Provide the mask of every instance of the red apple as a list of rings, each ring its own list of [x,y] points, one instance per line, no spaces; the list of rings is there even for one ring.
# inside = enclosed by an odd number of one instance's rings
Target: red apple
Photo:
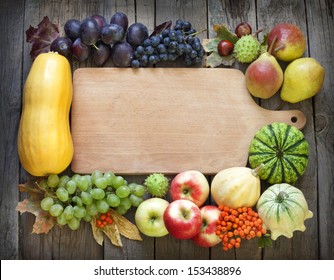
[[[207,199],[209,195],[209,184],[205,176],[201,172],[194,170],[187,170],[189,171],[184,171],[180,173],[175,176],[171,183],[170,190],[171,200],[185,199],[189,200],[195,203],[198,207],[202,206]]]
[[[180,239],[189,239],[193,237],[198,234],[201,228],[202,223],[201,212],[198,206],[189,200],[183,199],[172,201],[165,210],[163,216],[164,223],[169,233],[174,237]]]
[[[271,52],[277,59],[288,62],[300,57],[304,54],[306,47],[306,42],[305,37],[303,33],[299,27],[293,24],[287,23],[281,23],[274,26],[272,30],[269,32],[268,39],[268,46],[270,46],[276,35],[277,39],[274,48],[275,49],[279,48],[279,50]]]
[[[218,208],[218,207],[211,205],[207,205],[202,207],[201,208],[202,225],[199,233],[192,238],[193,241],[198,245],[202,247],[212,247],[220,243],[221,241],[219,237],[217,236],[216,231],[216,222],[219,218],[221,212]]]

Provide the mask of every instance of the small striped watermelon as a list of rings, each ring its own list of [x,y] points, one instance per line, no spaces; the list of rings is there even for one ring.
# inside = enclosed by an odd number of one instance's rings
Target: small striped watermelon
[[[267,180],[270,184],[285,183],[294,183],[306,170],[308,162],[309,145],[302,132],[293,126],[283,123],[274,122],[261,128],[255,135],[251,142],[249,150],[249,162],[252,168],[258,167],[262,162],[264,165],[259,175],[262,180]]]

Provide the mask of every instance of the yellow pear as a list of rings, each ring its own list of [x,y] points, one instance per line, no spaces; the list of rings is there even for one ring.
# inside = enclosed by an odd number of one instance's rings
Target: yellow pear
[[[313,58],[307,57],[299,58],[290,63],[287,67],[284,73],[284,79],[281,91],[281,99],[290,103],[296,103],[301,101],[312,97],[318,93],[322,88],[325,75],[325,70],[318,61]]]

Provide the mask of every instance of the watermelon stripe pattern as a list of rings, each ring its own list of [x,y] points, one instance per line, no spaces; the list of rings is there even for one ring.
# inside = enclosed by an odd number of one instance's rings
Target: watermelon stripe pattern
[[[299,177],[305,172],[308,164],[309,145],[302,132],[296,128],[285,123],[280,123],[276,122],[262,127],[255,135],[251,142],[249,150],[249,163],[253,169],[263,163],[264,167],[259,174],[260,178],[267,181],[271,184],[284,183],[288,183],[292,184],[296,182]]]

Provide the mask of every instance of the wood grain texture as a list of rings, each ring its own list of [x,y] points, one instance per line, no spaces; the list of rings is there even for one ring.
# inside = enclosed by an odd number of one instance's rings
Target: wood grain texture
[[[278,23],[287,22],[298,25],[304,33],[306,40],[309,40],[307,30],[307,24],[305,10],[305,5],[304,1],[260,1],[257,5],[257,10],[258,26],[267,30],[260,35],[262,36]],[[313,259],[318,257],[318,250],[315,240],[318,240],[317,232],[318,222],[316,218],[306,221],[307,231],[301,235],[297,232],[294,239],[284,239],[279,242],[275,242],[274,248],[265,249],[263,255],[265,259]],[[309,160],[309,165],[304,175],[297,181],[296,185],[304,194],[308,202],[310,208],[314,213],[314,217],[317,217],[317,191],[315,187],[317,184],[316,180],[317,176],[316,149],[314,138],[314,117],[312,104],[312,100],[311,99],[295,104],[285,104],[284,109],[292,109],[297,108],[304,112],[308,120],[303,132],[310,145]],[[281,101],[278,93],[272,98],[268,100],[262,100],[260,103],[262,107],[272,109],[276,108]],[[288,63],[280,63],[283,71]],[[307,47],[304,56],[309,56]]]
[[[271,111],[261,108],[254,102],[246,88],[244,75],[241,71],[233,69],[184,69],[180,68],[128,69],[102,68],[104,69],[86,69],[75,70],[73,81],[74,90],[71,116],[72,134],[75,152],[71,166],[73,171],[79,173],[90,173],[97,169],[105,172],[110,169],[119,174],[144,174],[156,172],[172,174],[191,169],[201,170],[204,174],[214,174],[225,168],[235,166],[245,166],[247,162],[249,144],[254,135],[263,125],[275,122],[285,122],[300,128],[305,125],[306,119],[301,111]],[[148,87],[140,87],[141,83],[148,80]]]
[[[333,74],[334,70],[334,54],[333,56],[334,43],[333,39],[334,33],[334,5],[333,1],[323,1],[306,1],[306,10],[308,22],[309,54],[320,62],[324,66],[326,73],[323,89],[314,99],[315,127],[314,126],[315,133],[317,170],[317,184],[318,188],[314,191],[318,193],[318,199],[319,219],[318,223],[319,233],[318,241],[319,245],[319,259],[334,259],[334,241],[332,237],[334,230],[334,214],[332,208],[334,201],[334,162],[333,158],[334,148],[334,112],[333,108],[334,98],[333,92],[334,82]]]
[[[0,123],[1,130],[0,143],[0,259],[7,259],[230,259],[334,259],[333,216],[332,206],[334,202],[333,177],[334,162],[333,93],[333,35],[334,30],[333,13],[333,1],[327,0],[285,0],[279,1],[267,0],[263,1],[191,0],[182,1],[144,0],[103,0],[54,0],[48,1],[38,0],[14,1],[0,2],[0,21],[3,28],[0,38],[2,43],[0,49],[1,60]],[[258,249],[256,240],[243,241],[240,249],[223,252],[220,245],[210,249],[196,248],[191,241],[177,240],[169,236],[161,238],[151,238],[143,236],[143,241],[134,241],[123,238],[123,248],[116,248],[106,238],[102,247],[94,241],[89,225],[85,224],[76,232],[56,227],[47,235],[31,234],[34,217],[30,214],[19,215],[15,209],[16,203],[26,197],[18,193],[17,184],[32,178],[19,165],[16,149],[16,136],[21,107],[21,96],[22,88],[32,62],[29,55],[30,45],[25,42],[25,32],[30,25],[35,26],[47,15],[52,22],[59,24],[62,36],[64,23],[71,18],[83,19],[95,13],[104,15],[108,21],[115,11],[123,11],[128,15],[129,23],[140,21],[148,26],[149,31],[153,31],[155,25],[167,20],[185,19],[190,21],[197,30],[208,29],[200,34],[200,38],[215,37],[211,24],[217,23],[226,24],[232,31],[240,21],[248,21],[254,29],[263,28],[260,39],[274,24],[285,21],[295,23],[301,27],[307,38],[307,50],[304,56],[313,56],[326,68],[326,76],[324,86],[320,94],[313,98],[294,105],[286,104],[282,110],[296,109],[303,112],[308,119],[303,131],[311,146],[308,170],[298,181],[296,186],[304,192],[310,208],[314,213],[314,217],[306,222],[307,232],[296,232],[292,239],[280,238],[274,242],[272,248]],[[279,93],[269,100],[253,100],[264,108],[274,110],[280,103]],[[72,69],[95,67],[90,59],[80,63],[72,61]],[[127,181],[142,183],[146,175],[137,176],[126,175]],[[161,63],[155,67],[185,67],[180,63]],[[245,71],[248,65],[235,63],[232,67]],[[134,217],[134,208],[125,216],[132,222]],[[263,182],[262,189],[266,189],[269,185]],[[282,69],[286,67],[287,63],[281,63]],[[67,174],[73,174],[72,170],[68,169]],[[113,66],[109,60],[107,67]],[[213,176],[208,176],[209,182]],[[172,173],[169,178],[174,178]]]
[[[24,20],[22,12],[24,9],[22,1],[1,1],[0,8],[0,22],[3,31],[0,35],[0,42],[2,42],[2,46],[0,50],[1,63],[0,70],[1,75],[0,104],[0,127],[1,131],[0,140],[0,226],[1,233],[0,242],[0,259],[17,259],[19,255],[19,223],[18,214],[15,209],[19,197],[17,185],[19,182],[19,164],[17,152],[17,132],[21,108],[21,102],[22,56],[22,45],[23,39],[22,32],[17,32],[23,29],[23,22]]]

